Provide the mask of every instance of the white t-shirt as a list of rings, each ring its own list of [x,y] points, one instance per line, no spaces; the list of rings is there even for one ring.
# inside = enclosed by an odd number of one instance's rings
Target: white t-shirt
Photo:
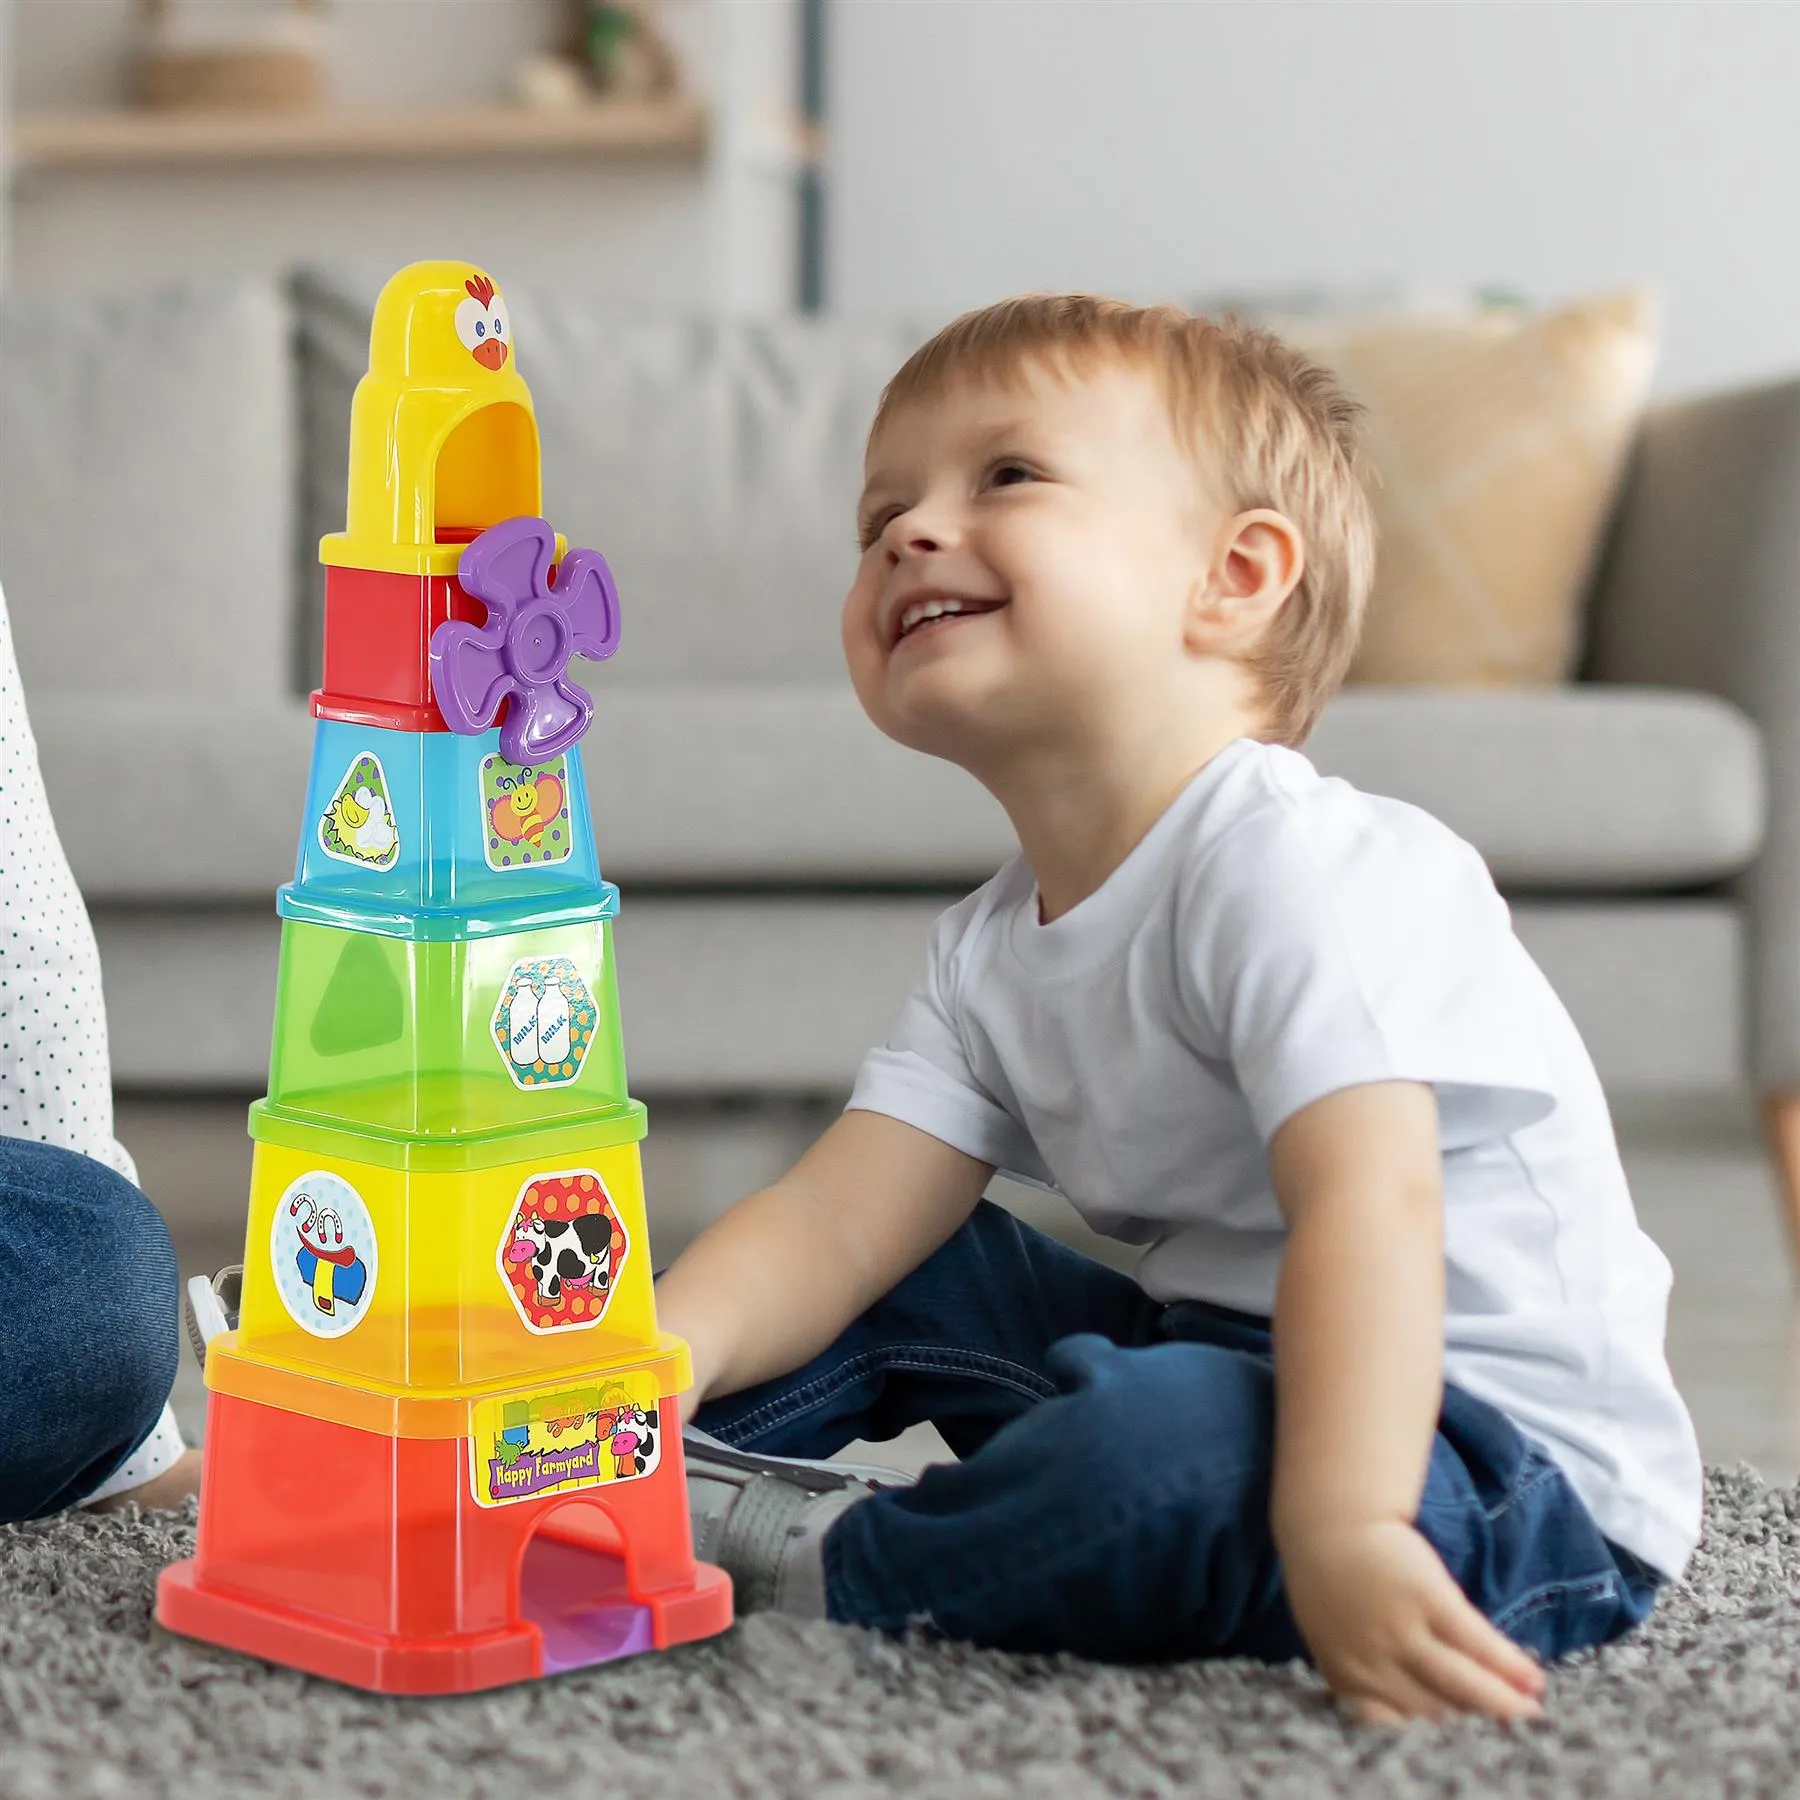
[[[865,1059],[850,1105],[898,1118],[1008,1173],[1062,1192],[1098,1232],[1148,1247],[1137,1277],[1155,1300],[1200,1299],[1269,1317],[1286,1233],[1270,1184],[1265,1146],[1287,1118],[1335,1089],[1391,1079],[1430,1083],[1440,1111],[1446,1246],[1445,1380],[1498,1407],[1554,1458],[1607,1536],[1673,1577],[1683,1570],[1700,1532],[1702,1469],[1693,1427],[1668,1371],[1663,1344],[1671,1268],[1636,1220],[1599,1080],[1570,1016],[1520,943],[1480,854],[1427,812],[1320,775],[1302,753],[1240,737],[1203,767],[1099,890],[1047,926],[1039,923],[1036,883],[1022,855],[935,924],[926,969],[889,1042]]]

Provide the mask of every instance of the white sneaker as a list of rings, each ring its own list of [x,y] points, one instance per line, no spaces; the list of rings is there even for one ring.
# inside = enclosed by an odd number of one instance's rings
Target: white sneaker
[[[682,1432],[695,1556],[723,1567],[733,1579],[736,1610],[744,1615],[768,1609],[807,1618],[825,1618],[822,1546],[825,1533],[843,1512],[885,1488],[911,1486],[914,1478],[899,1471],[872,1466],[767,1456],[735,1449],[690,1425]]]
[[[210,1278],[195,1275],[186,1282],[185,1316],[189,1340],[200,1366],[204,1369],[207,1344],[223,1331],[236,1328],[240,1308],[243,1264],[226,1266]]]

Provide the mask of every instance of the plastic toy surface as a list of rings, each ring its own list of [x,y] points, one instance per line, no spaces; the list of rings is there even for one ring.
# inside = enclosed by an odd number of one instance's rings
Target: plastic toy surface
[[[163,1571],[156,1615],[168,1628],[381,1692],[466,1692],[703,1637],[731,1623],[729,1579],[693,1558],[675,1397],[691,1382],[686,1345],[657,1329],[638,1150],[646,1117],[627,1092],[610,934],[619,895],[600,875],[577,746],[593,704],[567,674],[570,656],[609,657],[619,642],[619,597],[601,556],[567,548],[541,518],[536,422],[498,288],[470,265],[426,262],[401,271],[382,292],[353,412],[348,530],[322,543],[327,573],[325,671],[295,881],[281,890],[282,952],[268,1098],[250,1109],[254,1156],[240,1323],[207,1346],[209,1404],[197,1555]]]
[[[557,555],[556,537],[542,520],[516,519],[485,532],[465,552],[458,567],[461,587],[488,606],[487,623],[479,628],[455,618],[435,628],[430,653],[434,694],[447,722],[454,731],[472,734],[487,728],[510,695],[509,717],[498,738],[501,752],[515,763],[538,763],[567,751],[586,731],[593,711],[588,694],[565,676],[571,653],[601,661],[617,650],[620,627],[618,598],[610,571],[599,553],[580,549],[566,554],[553,590],[550,573]]]

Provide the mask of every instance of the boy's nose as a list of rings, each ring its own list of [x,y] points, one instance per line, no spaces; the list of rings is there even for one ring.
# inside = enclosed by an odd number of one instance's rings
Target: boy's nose
[[[890,542],[888,554],[891,563],[897,564],[903,555],[924,555],[940,550],[944,547],[942,539],[933,533],[913,529],[897,535]]]
[[[917,495],[911,505],[888,521],[883,532],[888,562],[891,566],[906,556],[922,556],[952,548],[961,531],[955,500],[950,495]]]
[[[956,534],[953,522],[942,507],[918,505],[891,522],[886,534],[890,561],[897,561],[903,556],[926,555],[948,549]]]

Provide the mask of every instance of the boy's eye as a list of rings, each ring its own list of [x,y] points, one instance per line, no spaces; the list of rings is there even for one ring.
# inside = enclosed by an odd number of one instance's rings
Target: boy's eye
[[[859,550],[865,551],[873,545],[896,516],[900,509],[891,506],[864,518],[859,525],[858,536]]]
[[[996,464],[989,477],[991,485],[1006,486],[1030,481],[1035,478],[1034,473],[1027,465],[1013,461]]]

